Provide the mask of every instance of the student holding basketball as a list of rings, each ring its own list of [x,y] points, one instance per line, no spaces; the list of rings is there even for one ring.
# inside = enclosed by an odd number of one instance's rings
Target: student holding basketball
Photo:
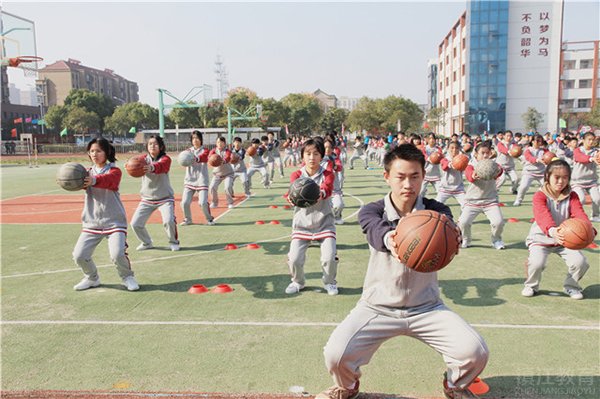
[[[568,268],[568,272],[563,284],[564,292],[572,298],[578,300],[583,299],[582,289],[579,282],[589,268],[589,263],[581,251],[565,248],[564,244],[565,236],[560,226],[563,221],[572,218],[580,219],[589,223],[578,196],[570,187],[571,169],[567,162],[563,160],[552,160],[545,169],[544,184],[533,196],[533,211],[535,220],[530,229],[526,242],[529,249],[529,255],[527,265],[527,278],[521,294],[526,297],[533,297],[538,291],[542,273],[546,265],[548,254],[555,253],[562,257]]]
[[[193,224],[192,219],[191,207],[190,206],[195,192],[198,192],[198,203],[202,210],[207,221],[207,225],[214,225],[214,219],[211,214],[208,203],[208,171],[207,164],[209,151],[203,147],[203,137],[201,132],[194,130],[191,134],[190,138],[192,146],[189,150],[193,155],[194,159],[192,165],[187,166],[184,181],[184,189],[181,202],[181,206],[184,214],[184,219],[180,225],[184,226]]]
[[[384,162],[384,177],[391,190],[383,199],[366,205],[359,213],[359,222],[370,246],[370,256],[361,299],[345,320],[338,325],[330,337],[324,349],[325,363],[336,385],[318,394],[315,399],[348,399],[357,397],[359,392],[360,367],[368,363],[382,342],[399,335],[406,335],[422,341],[442,355],[447,367],[442,383],[444,394],[449,399],[477,398],[467,388],[485,367],[488,357],[488,349],[482,337],[463,319],[445,306],[440,297],[437,276],[437,272],[423,273],[412,270],[399,260],[395,244],[396,227],[402,218],[416,210],[431,210],[453,218],[450,209],[437,201],[423,198],[419,195],[425,174],[425,157],[421,151],[411,144],[403,144],[386,154]]]
[[[436,138],[434,133],[428,133],[426,140],[427,144],[421,148],[426,158],[426,165],[425,170],[426,172],[420,195],[425,196],[427,192],[427,187],[430,183],[434,187],[437,193],[439,183],[441,179],[441,173],[439,161],[443,155],[442,150],[436,144]],[[437,161],[433,161],[432,156],[437,157]]]
[[[209,190],[211,194],[211,208],[215,208],[218,207],[218,188],[220,183],[224,181],[224,187],[226,199],[229,209],[233,208],[233,193],[234,171],[230,162],[231,160],[231,151],[226,148],[226,139],[223,137],[217,137],[216,147],[211,150],[209,154],[209,163],[212,156],[217,155],[223,160],[219,165],[213,165],[213,176],[210,183]]]
[[[345,224],[342,218],[342,214],[344,207],[342,187],[343,179],[343,166],[340,159],[334,152],[335,145],[332,138],[328,137],[324,142],[325,155],[321,163],[322,167],[330,171],[334,174],[334,186],[331,198],[333,212],[335,220],[335,224]]]
[[[231,150],[232,154],[232,158],[237,155],[238,161],[232,164],[234,172],[233,180],[235,183],[235,179],[239,177],[246,196],[250,197],[250,193],[248,185],[248,180],[247,169],[244,160],[246,154],[246,150],[242,146],[242,139],[239,137],[235,137],[233,141],[233,147]]]
[[[122,175],[121,170],[116,167],[115,149],[105,138],[94,138],[87,144],[87,153],[93,165],[89,170],[89,175],[84,180],[85,197],[82,215],[82,231],[73,251],[73,258],[84,274],[84,278],[74,286],[75,290],[80,291],[99,286],[100,280],[96,266],[92,258],[94,250],[103,239],[107,237],[110,256],[125,287],[130,291],[139,290],[139,286],[135,279],[127,253],[127,220],[125,210],[118,190]]]
[[[336,256],[336,231],[330,198],[334,188],[334,173],[322,167],[321,162],[325,154],[323,140],[309,139],[301,147],[301,156],[304,163],[303,167],[293,173],[290,177],[290,184],[301,177],[312,179],[320,188],[320,195],[316,203],[305,208],[295,207],[292,225],[292,239],[288,256],[288,264],[291,275],[291,282],[285,290],[285,294],[295,294],[304,289],[305,283],[304,267],[306,251],[311,241],[319,241],[321,249],[321,264],[323,271],[322,281],[326,290],[329,295],[338,295],[336,278],[338,260]]]
[[[496,147],[497,157],[496,161],[503,169],[505,173],[500,178],[497,182],[498,190],[504,183],[508,175],[511,182],[511,192],[515,195],[517,194],[518,180],[518,176],[515,167],[514,157],[510,153],[511,146],[514,145],[512,131],[507,130],[503,135],[501,140],[497,141]]]
[[[142,178],[141,191],[141,200],[131,220],[131,226],[141,243],[136,249],[140,251],[154,248],[152,240],[146,228],[146,223],[154,211],[158,209],[161,213],[163,225],[169,241],[171,251],[180,251],[174,207],[174,193],[169,180],[169,172],[171,164],[171,159],[166,153],[166,146],[161,136],[151,135],[147,143],[146,165],[144,167],[145,174]]]
[[[263,155],[267,150],[265,146],[261,144],[261,141],[257,138],[252,139],[250,148],[246,152],[250,157],[250,162],[248,166],[247,179],[248,185],[245,193],[250,193],[252,186],[252,176],[258,171],[262,176],[262,183],[265,188],[270,188],[270,181],[268,172],[265,163],[263,159]]]
[[[597,167],[600,163],[600,156],[598,148],[595,145],[595,135],[591,132],[584,133],[582,145],[573,150],[573,162],[572,185],[573,189],[578,195],[581,203],[585,203],[585,196],[586,192],[590,195],[592,203],[592,214],[591,218],[592,222],[600,222],[600,194],[598,182]]]
[[[460,146],[458,142],[449,142],[447,152],[448,158],[445,157],[441,159],[440,165],[442,170],[441,179],[437,192],[436,201],[437,201],[443,204],[450,198],[454,197],[461,207],[464,205],[465,197],[465,190],[463,180],[463,173],[462,169],[458,169],[453,165],[453,161],[460,153]],[[465,158],[465,162],[469,162],[465,155],[461,155]]]
[[[548,151],[544,148],[545,142],[543,138],[539,133],[534,136],[530,147],[525,148],[523,152],[524,162],[521,179],[517,192],[517,196],[512,206],[520,206],[527,192],[533,181],[536,181],[541,187],[544,176],[545,165],[542,160],[543,154]]]
[[[471,183],[466,190],[465,201],[459,220],[459,225],[463,234],[463,239],[462,248],[468,248],[471,243],[471,227],[473,222],[478,215],[483,212],[490,222],[492,246],[497,250],[501,250],[505,248],[502,238],[502,234],[505,223],[498,201],[498,191],[496,185],[496,179],[503,173],[501,167],[489,159],[491,154],[492,141],[483,141],[476,146],[475,151],[475,160],[466,168],[465,173],[467,180]],[[492,176],[480,176],[478,163],[486,164],[497,167],[494,172],[492,169]]]

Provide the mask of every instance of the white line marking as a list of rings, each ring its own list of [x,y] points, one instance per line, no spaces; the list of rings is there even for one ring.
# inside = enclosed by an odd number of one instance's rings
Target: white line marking
[[[52,214],[70,212],[76,211],[80,211],[82,207],[78,207],[78,208],[67,209],[63,209],[54,211],[35,211],[25,212],[7,213],[3,213],[2,216],[10,216],[31,215],[37,215]],[[50,224],[54,224],[56,223],[52,223]]]
[[[340,323],[326,322],[286,322],[232,321],[139,321],[113,320],[1,320],[0,325],[22,325],[26,326],[47,325],[107,325],[144,326],[193,326],[197,325],[208,326],[229,326],[274,327],[335,327]],[[474,327],[479,328],[508,329],[534,329],[557,330],[567,330],[600,331],[600,326],[583,326],[561,325],[532,325],[510,324],[470,324]]]
[[[131,262],[132,266],[136,265],[161,261],[186,257],[203,255],[226,250],[222,248],[206,251],[196,251],[186,254],[182,254],[160,257]],[[76,271],[80,271],[80,268],[71,268],[67,269],[64,269],[27,273],[0,276],[0,279],[3,279],[44,275]],[[239,244],[237,248],[242,248],[252,243],[263,243],[281,240],[290,237],[291,233],[283,236],[257,241],[253,241],[243,244]],[[364,202],[359,198],[351,194],[347,194],[356,199],[360,204],[359,210],[344,218],[344,220],[348,219],[356,215],[364,205]],[[103,268],[114,267],[113,264],[97,265],[98,269]],[[214,219],[216,220],[232,209],[228,209],[227,211]],[[239,205],[246,201],[248,198],[237,204]]]
[[[45,195],[51,193],[64,191],[60,189],[54,189],[56,190],[52,190],[38,193],[22,195],[20,196],[8,198],[6,198],[0,201],[1,202],[3,202],[18,199],[33,196],[40,196]]]

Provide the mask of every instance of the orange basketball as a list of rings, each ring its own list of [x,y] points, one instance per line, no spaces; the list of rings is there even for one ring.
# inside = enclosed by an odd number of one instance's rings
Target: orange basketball
[[[395,241],[397,245],[398,260],[409,268],[419,272],[433,272],[441,269],[450,263],[453,258],[458,252],[462,239],[460,231],[453,221],[446,216],[437,212],[429,210],[419,210],[411,213],[401,219],[396,229]]]
[[[219,155],[215,153],[214,153],[210,155],[208,159],[208,164],[213,167],[217,167],[223,164],[223,158]]]
[[[471,151],[472,151],[473,147],[471,143],[466,143],[462,146],[462,150],[467,153]]]
[[[145,155],[141,155],[130,158],[125,164],[125,168],[128,174],[133,177],[141,177],[145,175],[144,168],[147,164]]]
[[[555,157],[556,159],[556,154],[550,151],[548,151],[544,153],[542,157],[542,162],[546,165],[548,165]]]
[[[429,162],[432,164],[439,164],[441,160],[443,157],[441,153],[437,151],[436,151],[429,155]]]
[[[468,165],[469,161],[469,160],[468,156],[458,153],[452,160],[452,167],[456,170],[460,171],[464,171]]]
[[[564,247],[570,249],[577,250],[585,248],[592,243],[595,236],[594,229],[590,221],[574,218],[563,221],[559,227],[565,238],[564,241]]]
[[[230,160],[231,165],[232,164],[236,164],[240,161],[240,157],[237,153],[233,152],[232,152]]]
[[[521,146],[517,144],[513,144],[510,148],[509,151],[509,155],[512,157],[517,158],[521,156],[523,151],[522,147]]]
[[[257,153],[257,148],[253,146],[250,146],[246,151],[247,154],[252,157],[253,156]]]
[[[491,149],[490,155],[490,159],[495,159],[497,157],[497,153],[495,149]]]
[[[283,148],[287,148],[289,146],[289,142],[288,141],[284,141],[282,145]]]

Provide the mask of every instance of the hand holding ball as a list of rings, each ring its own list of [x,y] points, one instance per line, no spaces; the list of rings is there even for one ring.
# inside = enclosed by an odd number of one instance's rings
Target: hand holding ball
[[[136,178],[144,176],[146,172],[145,167],[147,164],[145,155],[141,155],[130,158],[125,165],[126,170],[129,175]]]
[[[82,165],[78,163],[73,162],[69,162],[61,166],[57,172],[56,179],[57,182],[60,187],[68,191],[76,191],[84,188],[85,178],[88,177],[88,172],[86,168]]]

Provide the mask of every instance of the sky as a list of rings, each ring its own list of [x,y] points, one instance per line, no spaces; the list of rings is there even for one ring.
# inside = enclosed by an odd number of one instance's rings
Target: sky
[[[427,61],[436,57],[439,44],[466,8],[466,1],[329,2],[240,2],[177,2],[162,3],[156,2],[41,2],[3,1],[1,10],[35,21],[38,53],[47,65],[61,59],[75,58],[85,65],[99,69],[109,68],[125,78],[138,83],[140,101],[158,107],[157,88],[166,89],[181,99],[192,87],[210,84],[216,97],[215,62],[218,53],[229,74],[229,88],[241,86],[255,91],[259,97],[279,99],[287,94],[313,92],[318,89],[337,96],[382,98],[391,95],[402,96],[419,103],[425,103],[427,91]],[[567,0],[565,4],[563,40],[600,40],[600,7],[597,1],[581,1]],[[10,81],[21,87],[35,83],[11,72]]]

